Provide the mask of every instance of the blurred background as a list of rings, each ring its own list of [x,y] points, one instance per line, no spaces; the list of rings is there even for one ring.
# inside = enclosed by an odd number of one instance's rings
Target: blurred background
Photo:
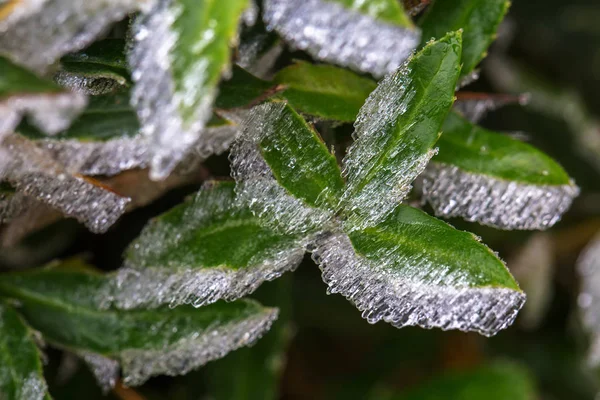
[[[474,232],[502,256],[529,297],[514,326],[489,339],[476,334],[407,328],[399,330],[383,324],[369,325],[352,305],[339,295],[327,295],[318,269],[308,256],[295,273],[265,285],[255,294],[265,305],[282,307],[282,317],[271,332],[253,348],[241,350],[184,377],[159,377],[134,390],[120,387],[104,397],[87,368],[72,356],[47,348],[47,379],[55,399],[183,399],[383,399],[402,398],[445,399],[443,390],[429,397],[418,393],[419,386],[434,387],[439,376],[459,377],[471,373],[494,382],[505,379],[507,384],[492,388],[485,396],[474,392],[460,399],[510,399],[513,388],[526,385],[531,399],[597,399],[600,375],[586,364],[590,338],[581,325],[577,305],[581,281],[575,268],[579,255],[600,234],[600,129],[597,120],[600,100],[600,2],[593,0],[531,2],[515,1],[482,69],[481,79],[462,90],[471,92],[531,94],[529,105],[511,104],[488,114],[480,125],[512,134],[535,145],[559,161],[583,191],[561,222],[547,232],[505,232],[457,220],[450,221],[455,227]],[[113,270],[121,266],[123,249],[137,236],[148,219],[169,209],[199,188],[199,182],[170,190],[149,205],[129,213],[105,235],[93,235],[73,221],[63,220],[28,235],[18,244],[10,243],[0,250],[0,268],[20,268],[41,265],[55,258],[82,256],[102,270]],[[202,177],[229,178],[227,155],[208,159]],[[339,142],[347,141],[351,126],[322,126]],[[305,55],[286,52],[279,61],[283,64]]]

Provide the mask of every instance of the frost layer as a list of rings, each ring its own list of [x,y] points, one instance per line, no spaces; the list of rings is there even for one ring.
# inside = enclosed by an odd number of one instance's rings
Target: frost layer
[[[582,320],[584,327],[592,333],[592,342],[588,357],[589,366],[596,367],[600,364],[600,262],[600,236],[596,236],[583,252],[577,262],[577,268],[581,278],[581,289],[578,299],[578,303]]]
[[[85,76],[75,73],[64,71],[60,71],[53,77],[56,83],[71,90],[71,91],[90,95],[99,95],[111,93],[122,87],[126,82],[123,80],[118,80],[113,77],[101,77],[103,76],[91,77]]]
[[[354,304],[362,312],[362,316],[371,324],[383,320],[398,328],[415,325],[424,328],[440,328],[444,330],[457,329],[463,331],[475,331],[486,336],[491,336],[511,325],[525,301],[525,295],[514,290],[499,288],[485,288],[468,287],[459,274],[455,276],[432,271],[432,266],[425,260],[418,258],[402,260],[406,265],[403,272],[385,264],[376,264],[356,254],[348,236],[342,233],[331,233],[323,236],[316,243],[313,258],[320,266],[324,282],[328,285],[328,293],[340,293]]]
[[[273,322],[277,319],[279,309],[268,309],[262,313],[237,322],[198,332],[174,345],[166,347],[160,350],[126,350],[120,354],[125,384],[132,386],[140,385],[153,376],[163,374],[173,376],[186,374],[190,371],[211,361],[223,357],[228,353],[241,347],[251,345],[270,329]]]
[[[503,229],[544,230],[554,225],[569,208],[573,200],[579,193],[579,188],[573,184],[556,186],[527,184],[493,178],[493,177],[466,172],[457,167],[440,163],[431,162],[423,175],[423,199],[430,203],[438,217],[461,217],[467,220]]]
[[[151,2],[149,0],[46,0],[42,6],[39,1],[29,1],[16,6],[17,20],[0,35],[0,53],[4,54],[10,58],[16,63],[37,71],[43,73],[64,54],[82,49],[89,44],[112,23],[124,18],[128,14]]]
[[[275,30],[293,47],[307,52],[317,59],[336,64],[363,72],[367,72],[379,78],[396,70],[408,57],[420,42],[420,32],[377,21],[371,17],[349,10],[338,4],[320,0],[264,0],[264,19],[269,29]]]
[[[36,203],[32,199],[21,193],[14,193],[10,194],[0,194],[0,224],[8,222],[22,214]]]
[[[271,169],[264,159],[260,150],[260,142],[266,137],[273,134],[274,124],[268,122],[274,119],[278,119],[286,104],[282,103],[278,105],[265,104],[254,107],[242,125],[242,132],[232,147],[231,152],[232,175],[236,182],[236,191],[241,201],[248,205],[252,211],[256,215],[266,224],[286,233],[302,233],[321,228],[333,218],[333,214],[325,210],[310,207],[300,200],[290,195],[276,180]]]
[[[113,360],[97,354],[91,353],[83,353],[79,354],[84,360],[90,369],[105,394],[115,386],[119,375],[119,369],[120,369],[118,361]]]

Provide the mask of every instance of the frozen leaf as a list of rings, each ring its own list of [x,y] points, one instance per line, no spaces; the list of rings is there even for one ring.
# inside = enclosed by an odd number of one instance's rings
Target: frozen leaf
[[[403,394],[386,397],[376,397],[377,400],[438,400],[442,399],[463,400],[479,400],[483,399],[490,400],[532,400],[538,398],[533,380],[530,372],[518,365],[506,362],[497,362],[489,365],[479,366],[475,369],[466,371],[447,373]]]
[[[35,342],[31,329],[26,326],[22,319],[14,309],[4,302],[0,302],[0,399],[5,400],[50,400],[43,374],[40,354]]]
[[[198,309],[188,306],[182,306],[172,309],[165,307],[154,309],[119,310],[114,308],[105,309],[99,306],[109,278],[73,262],[66,265],[5,274],[0,284],[0,294],[19,301],[21,314],[32,327],[41,332],[48,343],[79,353],[96,354],[105,358],[118,361],[121,365],[124,383],[132,386],[141,384],[151,377],[162,374],[174,376],[186,373],[212,360],[222,357],[230,351],[253,343],[267,331],[277,316],[277,309],[267,308],[253,301],[243,300],[230,303],[220,302]],[[100,367],[106,372],[112,372],[108,364]]]
[[[90,179],[80,175],[70,173],[66,171],[50,157],[48,153],[33,143],[17,135],[8,135],[2,143],[11,156],[6,161],[4,171],[0,170],[0,175],[14,186],[17,191],[47,204],[69,216],[73,217],[83,223],[93,232],[104,232],[125,212],[125,208],[130,199],[122,197]]]
[[[86,105],[86,99],[84,95],[67,91],[52,82],[40,78],[34,74],[14,64],[6,58],[0,56],[0,99],[0,142],[2,137],[12,132],[19,123],[24,115],[29,115],[33,124],[47,134],[54,134],[68,126],[72,118],[76,116]]]
[[[57,73],[54,78],[57,83],[74,91],[94,95],[100,95],[115,92],[129,85],[129,75],[125,55],[125,42],[120,39],[106,39],[97,42],[81,52],[66,55],[61,60],[61,68]]]
[[[325,0],[341,4],[346,8],[358,11],[366,15],[368,15],[378,20],[403,27],[412,28],[413,24],[411,20],[404,11],[401,4],[398,0]]]
[[[440,38],[448,32],[459,29],[463,29],[462,77],[466,76],[474,70],[477,65],[487,54],[487,49],[496,37],[496,32],[509,7],[510,2],[506,0],[463,0],[451,1],[437,0],[428,9],[420,24],[423,32],[423,43],[433,38]]]
[[[461,32],[449,34],[437,42],[431,42],[395,73],[385,78],[371,94],[362,108],[355,123],[354,142],[344,160],[344,174],[348,183],[343,197],[351,226],[363,227],[382,219],[400,203],[411,189],[411,183],[423,170],[435,152],[433,148],[438,138],[443,121],[454,100],[454,91],[460,70],[461,44]]]
[[[262,221],[287,233],[307,232],[320,228],[333,218],[333,211],[337,207],[344,184],[335,158],[328,150],[315,131],[288,105],[282,102],[270,102],[253,108],[243,127],[243,131],[231,150],[232,174],[238,184],[236,190],[239,196]]]
[[[253,27],[242,31],[237,52],[236,62],[241,67],[252,73],[252,74],[261,78],[266,78],[270,76],[276,61],[283,51],[284,47],[279,37],[275,33],[265,31],[263,24],[257,24]]]
[[[581,287],[578,299],[579,310],[583,325],[592,335],[592,342],[588,357],[589,366],[596,367],[600,365],[600,261],[600,235],[597,235],[584,250],[577,261],[577,269],[581,278]]]
[[[348,9],[336,2],[320,0],[264,0],[264,18],[269,28],[278,32],[291,46],[307,52],[316,59],[372,74],[378,78],[394,71],[406,60],[419,43],[420,35],[418,31],[379,21],[370,16]]]
[[[347,122],[353,122],[368,96],[376,87],[376,83],[370,79],[362,77],[352,72],[329,65],[315,65],[304,62],[299,62],[278,72],[273,80],[285,88],[283,96],[295,109],[301,112],[322,118]]]
[[[458,92],[454,108],[457,111],[470,121],[476,123],[486,116],[489,111],[493,111],[510,104],[526,105],[531,97],[527,94],[517,95],[495,94],[468,92]]]
[[[305,252],[301,237],[279,234],[261,226],[258,220],[249,209],[235,200],[234,183],[215,182],[205,186],[194,198],[153,220],[130,246],[126,254],[125,266],[117,274],[112,302],[119,308],[156,307],[165,304],[171,305],[188,304],[198,307],[223,299],[230,301],[235,300],[253,292],[265,281],[275,279],[285,272],[295,269],[302,259]]]
[[[135,83],[132,98],[142,125],[142,131],[151,141],[151,177],[156,180],[165,179],[190,151],[192,147],[202,136],[202,132],[211,115],[211,108],[217,93],[217,86],[222,74],[228,70],[230,55],[229,47],[235,40],[239,20],[248,0],[228,0],[224,2],[199,2],[192,0],[158,0],[152,9],[138,18],[134,25],[134,41],[129,56],[129,62],[133,70],[132,78]]]
[[[0,54],[8,57],[16,63],[32,69],[38,72],[43,73],[61,57],[67,53],[80,50],[92,42],[112,23],[122,19],[132,12],[148,6],[151,0],[57,0],[35,1],[19,1],[13,8],[12,13],[17,13],[22,15],[18,20],[6,27],[0,36]]]
[[[425,328],[458,329],[464,331],[475,331],[490,337],[511,324],[525,301],[525,296],[503,263],[491,250],[481,243],[471,233],[459,231],[419,210],[401,204],[381,223],[362,229],[356,229],[349,234],[338,232],[324,233],[316,243],[313,257],[321,268],[330,293],[340,293],[353,303],[371,324],[383,320],[398,328],[415,325]]]
[[[439,142],[439,154],[433,159],[423,176],[423,196],[432,206],[438,216],[451,217],[459,216],[471,221],[503,229],[546,229],[554,225],[569,208],[579,190],[559,164],[543,153],[531,146],[509,137],[475,126],[456,114],[451,113],[444,124],[442,137]]]

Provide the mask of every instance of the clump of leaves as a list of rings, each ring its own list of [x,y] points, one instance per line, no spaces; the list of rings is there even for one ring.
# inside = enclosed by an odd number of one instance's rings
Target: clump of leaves
[[[475,78],[475,68],[484,56],[509,5],[504,1],[434,2],[416,25],[396,0],[353,2],[337,0],[266,0],[259,5],[249,1],[117,0],[94,2],[49,0],[1,5],[0,74],[0,220],[7,230],[26,221],[39,230],[42,206],[79,220],[94,232],[105,232],[122,214],[168,188],[193,181],[208,156],[229,150],[233,181],[210,181],[194,196],[150,222],[125,253],[123,267],[107,275],[78,260],[65,260],[42,268],[3,273],[0,282],[0,390],[6,399],[48,398],[36,342],[43,341],[83,357],[105,389],[113,388],[121,374],[126,385],[140,385],[153,375],[181,375],[261,338],[277,317],[279,311],[244,298],[264,283],[295,269],[308,251],[320,268],[329,293],[339,293],[351,301],[371,324],[382,320],[398,328],[409,326],[473,331],[489,336],[511,325],[526,298],[502,260],[472,233],[460,231],[416,207],[404,203],[412,191],[440,217],[458,217],[504,229],[546,229],[557,223],[579,190],[559,164],[527,143],[477,126],[476,117],[499,104],[491,96],[455,104],[455,90]],[[155,182],[133,187],[129,196],[116,192],[110,182],[133,169],[144,169]],[[353,141],[347,148],[334,139],[327,146],[312,123],[317,121],[325,133],[354,122]],[[125,36],[115,27],[110,39],[99,39],[105,29],[135,10],[129,32]],[[300,51],[305,61],[285,62],[286,47]],[[409,14],[417,14],[424,8],[419,2]]]

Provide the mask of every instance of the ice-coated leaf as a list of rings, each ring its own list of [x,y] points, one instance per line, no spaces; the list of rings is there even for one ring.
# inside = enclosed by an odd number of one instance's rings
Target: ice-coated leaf
[[[568,209],[579,192],[578,188],[558,163],[532,146],[507,136],[492,132],[472,124],[455,113],[450,113],[444,124],[442,136],[438,143],[440,151],[427,168],[423,176],[423,196],[432,206],[438,216],[450,217],[459,216],[471,221],[504,229],[546,229],[555,224]]]
[[[223,299],[232,301],[251,293],[265,281],[275,279],[285,272],[295,269],[302,259],[305,252],[301,237],[279,234],[270,229],[261,226],[259,221],[247,207],[235,200],[234,182],[214,182],[207,185],[193,198],[151,221],[141,234],[130,246],[126,254],[125,267],[120,270],[116,278],[113,302],[117,307],[127,309],[138,307],[155,307],[165,304],[171,305],[188,304],[198,307]]]
[[[0,54],[8,57],[18,64],[28,67],[38,72],[43,73],[61,57],[67,53],[80,50],[92,42],[112,23],[122,19],[132,12],[149,6],[152,0],[52,0],[38,1],[31,0],[16,2],[9,14],[21,15],[19,19],[13,18],[12,23],[0,22]]]
[[[577,269],[581,278],[581,286],[578,298],[579,311],[583,325],[592,336],[591,346],[588,356],[588,364],[593,367],[600,365],[600,264],[600,233],[587,245],[577,261]]]
[[[279,37],[276,33],[266,31],[263,23],[252,26],[242,31],[240,37],[240,42],[237,51],[236,61],[238,65],[255,75],[261,78],[268,78],[271,74],[276,61],[283,51],[284,47]]]
[[[72,174],[67,171],[51,157],[49,153],[34,143],[18,135],[14,134],[6,136],[2,144],[9,155],[2,160],[5,164],[3,169],[0,169],[0,178],[9,182],[18,192],[47,204],[67,215],[75,218],[86,225],[93,232],[100,233],[105,231],[125,212],[125,208],[131,199],[119,195],[95,181],[78,174]]]
[[[243,125],[243,130],[231,149],[232,174],[238,184],[236,190],[239,196],[262,221],[277,228],[283,232],[291,233],[308,232],[315,229],[319,229],[332,218],[339,201],[344,184],[335,158],[328,150],[317,134],[290,106],[283,102],[269,102],[253,108]]]
[[[440,38],[448,32],[463,29],[462,77],[466,76],[474,70],[477,65],[487,54],[487,49],[496,37],[496,32],[510,5],[510,0],[458,0],[454,1],[436,0],[426,13],[420,24],[423,32],[423,43],[433,38]]]
[[[340,293],[352,302],[371,324],[383,320],[398,328],[415,325],[425,328],[458,329],[464,331],[474,331],[490,336],[511,325],[525,300],[525,296],[502,261],[472,234],[456,230],[449,225],[419,210],[401,204],[383,222],[363,229],[356,229],[348,234],[337,231],[325,233],[316,242],[313,257],[321,268],[330,293]]]
[[[371,74],[378,78],[394,71],[406,60],[421,40],[419,31],[379,21],[368,15],[349,9],[336,2],[321,0],[265,0],[263,17],[269,28],[278,32],[290,46],[305,51],[317,59]]]
[[[75,91],[93,95],[105,94],[117,91],[129,85],[129,76],[125,54],[125,41],[120,39],[106,39],[95,43],[83,51],[67,55],[61,59],[61,68],[54,77],[55,81],[61,85]]]
[[[361,228],[382,219],[400,203],[410,190],[412,181],[421,173],[435,152],[433,148],[438,138],[442,124],[454,100],[454,91],[460,70],[461,46],[461,33],[458,31],[447,35],[438,41],[430,43],[395,73],[385,78],[371,94],[362,108],[355,123],[354,142],[344,160],[344,175],[347,181],[344,200],[350,223]]]
[[[22,319],[12,307],[5,303],[0,301],[0,399],[5,400],[50,400],[43,374],[40,354],[35,342],[31,329],[26,326]]]
[[[462,115],[471,122],[476,123],[486,116],[489,111],[493,111],[510,104],[526,105],[531,97],[527,94],[515,95],[468,92],[458,92],[457,99],[454,105],[454,110],[458,111]]]
[[[529,371],[519,365],[506,362],[497,362],[492,364],[481,366],[471,370],[458,372],[451,372],[427,382],[416,388],[410,390],[404,394],[393,395],[388,397],[378,397],[377,400],[439,400],[443,399],[460,400],[533,400],[538,398],[533,379]]]
[[[229,69],[230,51],[229,46],[234,42],[240,17],[247,4],[247,0],[206,1],[184,0],[158,0],[152,9],[138,18],[134,25],[134,42],[129,53],[129,62],[132,68],[132,78],[135,83],[132,98],[142,125],[142,132],[152,140],[151,178],[162,181],[178,165],[202,135],[203,130],[211,115],[211,108],[217,93],[217,86],[222,74]]]
[[[24,212],[33,204],[33,200],[22,193],[16,192],[13,186],[5,182],[0,182],[0,224],[2,224],[10,221]]]
[[[101,308],[109,278],[73,262],[69,264],[5,274],[0,282],[0,294],[18,300],[20,312],[31,326],[42,333],[47,343],[78,353],[96,354],[105,358],[107,363],[118,361],[121,365],[124,383],[131,386],[141,384],[149,378],[160,374],[173,375],[184,374],[212,360],[222,357],[230,351],[253,343],[267,331],[277,316],[277,309],[267,308],[253,301],[243,300],[229,303],[221,302],[198,309],[188,306],[181,306],[174,309],[167,308],[124,310]],[[110,373],[112,369],[107,365],[101,367],[102,359],[96,358],[93,362],[96,368]]]
[[[295,109],[301,112],[322,118],[347,122],[353,122],[368,96],[376,87],[376,82],[344,69],[328,65],[315,65],[305,62],[299,62],[278,72],[273,80],[285,88],[283,96]]]
[[[379,20],[405,27],[412,28],[413,24],[412,21],[404,11],[401,4],[398,0],[325,0],[338,3],[349,9],[355,10]]]
[[[6,58],[0,55],[0,141],[4,135],[11,133],[21,120],[24,115],[29,115],[33,124],[47,134],[54,134],[68,126],[72,118],[76,116],[86,105],[86,97],[81,94],[66,91],[54,83],[40,78],[31,72],[16,65]]]

